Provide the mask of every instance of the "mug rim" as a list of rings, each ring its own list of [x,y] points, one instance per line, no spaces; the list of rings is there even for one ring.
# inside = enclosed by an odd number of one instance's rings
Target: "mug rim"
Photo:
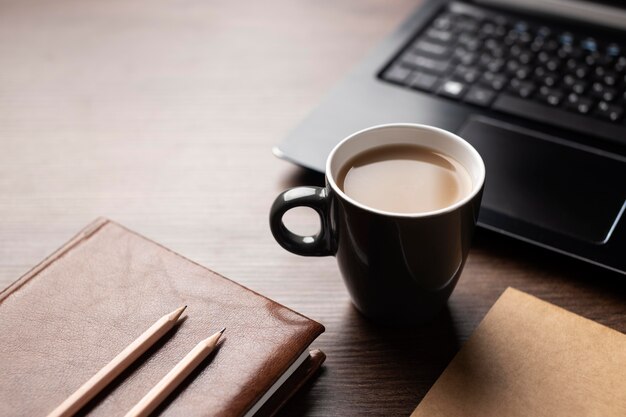
[[[459,136],[446,130],[433,126],[421,124],[409,123],[390,123],[372,126],[358,131],[341,140],[332,150],[326,160],[326,178],[331,188],[346,201],[364,210],[381,215],[390,217],[413,218],[420,218],[429,217],[452,212],[473,200],[482,189],[484,185],[486,171],[484,163],[482,158],[476,149],[468,142]],[[479,170],[477,183],[468,195],[453,204],[440,209],[431,211],[414,213],[399,213],[377,209],[363,204],[350,197],[338,187],[332,174],[331,167],[331,163],[338,150],[347,142],[364,133],[379,130],[383,130],[389,128],[406,128],[423,130],[427,130],[447,137],[460,144],[478,163]]]

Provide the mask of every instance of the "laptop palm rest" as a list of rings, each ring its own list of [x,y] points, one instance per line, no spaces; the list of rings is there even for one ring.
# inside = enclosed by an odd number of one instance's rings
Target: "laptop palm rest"
[[[614,229],[619,221],[626,221],[626,159],[612,154],[608,154],[551,136],[484,117],[469,118],[458,134],[471,143],[482,156],[486,166],[487,175],[482,203],[484,207],[514,219],[524,221],[546,229],[590,243],[603,244],[608,242]]]

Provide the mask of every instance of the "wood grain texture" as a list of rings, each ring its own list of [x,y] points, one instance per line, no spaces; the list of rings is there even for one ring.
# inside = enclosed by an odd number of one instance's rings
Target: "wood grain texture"
[[[107,216],[326,325],[327,330],[315,345],[328,355],[324,371],[286,406],[283,415],[408,415],[504,289],[510,285],[621,331],[626,331],[626,279],[614,274],[480,230],[464,272],[446,311],[433,323],[418,329],[391,329],[371,326],[352,308],[333,258],[300,258],[281,249],[270,235],[267,217],[273,197],[288,186],[320,183],[322,178],[274,158],[269,151],[375,43],[396,27],[417,2],[406,0],[383,2],[374,0],[229,2],[223,1],[55,1],[0,1],[0,286],[7,286],[97,216]],[[296,227],[315,228],[315,218],[303,214],[291,218]]]

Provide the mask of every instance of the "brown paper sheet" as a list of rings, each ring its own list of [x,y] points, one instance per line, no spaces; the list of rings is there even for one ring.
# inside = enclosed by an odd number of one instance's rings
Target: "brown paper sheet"
[[[470,338],[414,411],[411,417],[456,416],[523,416],[570,417],[577,416],[626,417],[626,335],[509,287],[494,305]]]

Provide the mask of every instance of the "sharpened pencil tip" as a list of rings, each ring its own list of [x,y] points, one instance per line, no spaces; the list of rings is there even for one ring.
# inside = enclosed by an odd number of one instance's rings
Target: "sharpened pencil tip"
[[[205,339],[198,344],[208,346],[215,347],[222,335],[226,328],[222,328],[221,330],[213,334]]]
[[[180,317],[187,307],[187,305],[183,305],[185,306],[180,307],[170,314],[170,320],[178,320],[179,316]]]

